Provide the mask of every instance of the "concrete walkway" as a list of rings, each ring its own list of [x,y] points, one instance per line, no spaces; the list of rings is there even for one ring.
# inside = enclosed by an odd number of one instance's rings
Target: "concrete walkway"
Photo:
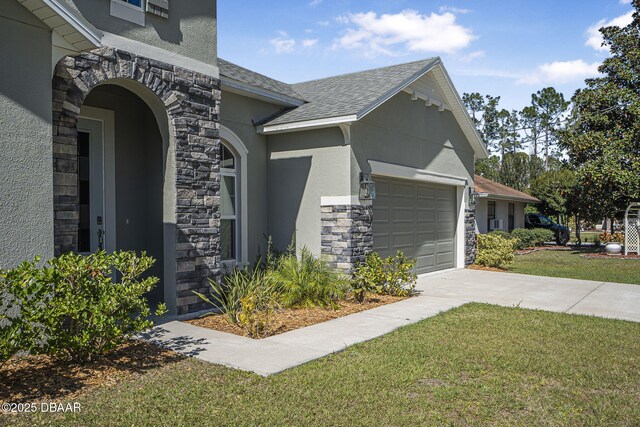
[[[255,340],[174,321],[155,327],[145,338],[183,353],[210,362],[267,376],[330,354],[344,350],[348,346],[381,336],[399,327],[414,323],[442,312],[470,302],[477,302],[569,313],[592,315],[640,322],[640,286],[472,270],[452,270],[425,276],[419,278],[417,286],[422,293],[417,297],[260,340]]]

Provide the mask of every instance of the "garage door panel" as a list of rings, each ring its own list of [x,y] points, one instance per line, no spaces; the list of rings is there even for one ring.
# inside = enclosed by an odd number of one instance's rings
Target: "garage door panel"
[[[410,184],[405,184],[395,183],[392,185],[393,197],[399,199],[410,199],[414,198],[414,187]]]
[[[406,207],[393,207],[393,224],[400,223],[413,223],[415,218],[414,219],[415,214],[414,213],[415,209],[411,206]]]
[[[419,274],[440,269],[454,267],[455,247],[456,202],[455,187],[441,186],[404,180],[376,177],[377,197],[373,204],[374,214],[373,218],[374,248],[382,257],[393,256],[399,249],[408,257],[416,259],[415,272]]]
[[[435,224],[436,220],[436,210],[432,208],[417,208],[416,211],[416,219],[418,222],[425,223],[431,223]]]

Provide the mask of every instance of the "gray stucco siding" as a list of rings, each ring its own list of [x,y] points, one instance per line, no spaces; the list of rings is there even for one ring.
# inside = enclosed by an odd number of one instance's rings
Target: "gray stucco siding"
[[[110,0],[97,1],[93,0],[67,0],[89,21],[98,29],[156,47],[210,64],[215,65],[217,56],[216,15],[216,1],[171,1],[168,19],[163,18],[147,13],[145,17],[146,23],[144,27],[110,15]]]
[[[0,172],[0,263],[0,268],[12,267],[20,262],[38,255],[46,259],[53,255],[53,174],[51,157],[52,145],[51,122],[52,118],[51,79],[51,31],[15,1],[3,2],[0,14],[0,56],[4,60],[0,72]]]
[[[344,144],[344,136],[338,127],[283,134],[269,136],[268,171],[268,230],[276,245],[281,248],[286,247],[294,234],[297,247],[304,245],[310,248],[314,254],[321,254],[321,197],[344,196],[349,195],[349,176],[348,167],[350,147]]]
[[[360,171],[369,172],[368,160],[374,160],[465,178],[471,183],[474,171],[474,152],[459,125],[450,111],[439,112],[437,107],[426,107],[423,101],[412,101],[409,94],[402,92],[394,97],[352,126],[352,145],[354,156],[352,167],[352,194],[357,194]]]
[[[248,223],[247,228],[248,262],[254,262],[260,254],[264,255],[266,250],[266,240],[264,236],[268,233],[267,170],[268,147],[266,135],[258,134],[252,121],[256,122],[278,111],[280,107],[223,90],[220,115],[221,119],[220,123],[236,134],[248,150],[247,167],[247,208]]]

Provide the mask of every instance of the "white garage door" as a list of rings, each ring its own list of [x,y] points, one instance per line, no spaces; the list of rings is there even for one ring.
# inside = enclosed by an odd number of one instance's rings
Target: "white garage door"
[[[385,258],[401,250],[407,257],[416,259],[415,273],[419,274],[454,267],[455,250],[456,196],[456,187],[422,183],[413,181],[376,177],[376,198],[373,204],[373,249]]]

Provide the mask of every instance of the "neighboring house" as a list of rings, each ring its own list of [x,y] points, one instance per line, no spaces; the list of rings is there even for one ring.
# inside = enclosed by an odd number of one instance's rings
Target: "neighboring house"
[[[266,250],[265,236],[272,236],[277,247],[285,248],[293,237],[298,246],[304,245],[348,271],[372,249],[388,256],[400,250],[417,259],[417,273],[457,267],[472,261],[475,248],[474,215],[468,205],[475,160],[488,155],[439,58],[291,85],[286,84],[216,58],[216,2],[185,2],[161,0],[5,0],[0,15],[1,54],[6,59],[0,86],[0,267],[9,267],[37,255],[48,257],[71,251],[86,253],[100,249],[146,251],[158,260],[153,272],[162,281],[150,300],[166,302],[172,315],[188,315],[207,307],[192,291],[207,292],[209,278],[219,278],[223,268],[251,263]]]
[[[475,191],[479,196],[477,200],[476,211],[476,220],[479,233],[486,233],[494,230],[511,231],[516,228],[525,228],[524,208],[528,204],[535,204],[540,203],[539,199],[507,186],[490,180],[478,175],[474,176]]]

